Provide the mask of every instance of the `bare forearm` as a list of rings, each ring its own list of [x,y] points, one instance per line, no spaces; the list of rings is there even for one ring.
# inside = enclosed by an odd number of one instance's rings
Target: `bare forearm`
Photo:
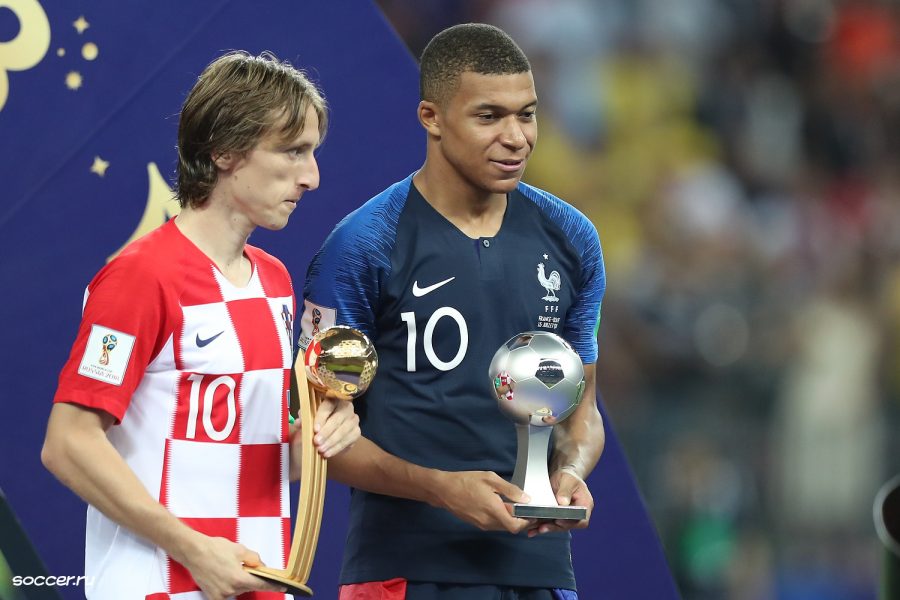
[[[73,427],[68,420],[54,415],[51,419],[42,455],[45,466],[63,483],[84,500],[94,506],[112,520],[163,549],[178,561],[188,552],[196,533],[176,518],[150,495],[125,462],[108,441],[102,428],[84,429]],[[75,408],[62,406],[63,411]]]
[[[591,414],[570,417],[567,421],[557,427],[555,431],[554,450],[551,460],[551,472],[567,467],[572,468],[575,474],[583,479],[587,477],[593,469],[601,456],[605,441],[605,436],[602,418],[595,407]]]
[[[582,402],[570,417],[554,428],[554,451],[551,457],[550,466],[551,473],[563,468],[570,468],[579,478],[586,479],[597,463],[602,453],[605,443],[605,436],[603,420],[596,403],[595,365],[585,365],[586,386]]]
[[[329,460],[329,477],[347,485],[374,493],[426,502],[435,506],[440,505],[438,490],[444,472],[415,465],[386,452],[370,440],[361,436],[353,446],[339,455]]]
[[[218,599],[238,596],[244,592],[257,590],[270,591],[281,590],[279,586],[257,578],[244,571],[241,565],[258,566],[262,562],[257,554],[241,545],[224,538],[207,536],[195,531],[183,523],[152,497],[106,437],[106,431],[112,424],[113,418],[106,413],[68,404],[55,404],[52,410],[42,453],[43,464],[68,487],[115,522],[160,548],[188,569],[206,598]]]
[[[472,471],[452,472],[422,467],[408,462],[384,451],[370,440],[361,437],[354,446],[340,455],[329,460],[329,473],[332,478],[348,485],[374,493],[424,502],[448,511],[463,520],[483,530],[505,530],[515,534],[528,525],[528,521],[512,517],[502,501],[503,496],[515,502],[529,501],[519,488],[490,471]]]

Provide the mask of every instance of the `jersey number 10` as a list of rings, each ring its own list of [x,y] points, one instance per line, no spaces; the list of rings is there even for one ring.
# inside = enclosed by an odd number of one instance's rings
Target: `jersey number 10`
[[[440,307],[428,319],[425,326],[423,343],[425,354],[432,366],[442,371],[452,370],[460,364],[466,355],[468,344],[468,331],[466,322],[462,314],[453,307]],[[460,344],[455,356],[448,362],[442,360],[437,356],[433,344],[433,336],[437,323],[444,317],[449,317],[455,322],[459,330]],[[408,336],[407,343],[407,372],[413,372],[417,371],[416,358],[417,332],[416,314],[410,311],[401,313],[402,320],[406,323]]]
[[[233,377],[226,375],[222,375],[209,382],[202,396],[202,424],[206,434],[212,441],[223,441],[230,436],[234,428],[236,420],[236,404],[235,393],[236,383]],[[201,386],[205,375],[194,373],[187,378],[192,383],[189,398],[189,413],[186,431],[186,439],[195,439],[201,402]],[[221,430],[216,430],[212,417],[215,394],[218,387],[223,385],[228,388],[225,406],[227,412],[226,421]]]

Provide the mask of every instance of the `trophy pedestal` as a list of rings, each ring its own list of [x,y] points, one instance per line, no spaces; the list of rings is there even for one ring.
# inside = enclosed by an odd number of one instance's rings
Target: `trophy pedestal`
[[[586,507],[576,506],[549,506],[515,503],[513,506],[512,516],[520,518],[526,518],[546,520],[581,520],[587,517],[587,511]]]
[[[553,427],[518,423],[516,427],[518,441],[516,466],[512,482],[528,494],[531,499],[530,504],[514,503],[512,513],[514,517],[554,520],[581,520],[587,517],[587,507],[575,506],[561,506],[557,503],[555,495],[550,484],[547,464],[548,458],[549,443]]]
[[[273,569],[266,567],[258,567],[254,568],[245,568],[246,571],[256,576],[260,577],[269,581],[286,587],[286,593],[306,597],[312,596],[312,590],[303,583],[292,577],[290,572],[286,570]]]

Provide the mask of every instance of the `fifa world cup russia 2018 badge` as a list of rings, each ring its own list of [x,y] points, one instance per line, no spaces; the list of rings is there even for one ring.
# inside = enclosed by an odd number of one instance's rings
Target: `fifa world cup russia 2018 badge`
[[[312,335],[313,337],[318,334],[320,330],[319,326],[322,318],[322,312],[318,308],[314,308],[312,312],[312,320],[313,326]]]
[[[99,361],[100,365],[109,365],[109,353],[117,346],[117,339],[115,335],[111,334],[107,334],[102,339],[102,349]]]

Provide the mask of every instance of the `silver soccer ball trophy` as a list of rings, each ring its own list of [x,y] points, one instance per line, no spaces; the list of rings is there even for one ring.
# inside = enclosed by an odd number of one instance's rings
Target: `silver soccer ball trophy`
[[[513,504],[513,515],[528,518],[555,519],[584,519],[587,512],[584,507],[559,507],[549,481],[547,458],[552,426],[566,419],[580,403],[585,387],[583,362],[569,343],[557,335],[549,332],[532,331],[516,335],[499,348],[492,359],[489,369],[492,387],[499,408],[516,426],[518,441],[517,461],[512,481],[531,497],[531,504]]]

